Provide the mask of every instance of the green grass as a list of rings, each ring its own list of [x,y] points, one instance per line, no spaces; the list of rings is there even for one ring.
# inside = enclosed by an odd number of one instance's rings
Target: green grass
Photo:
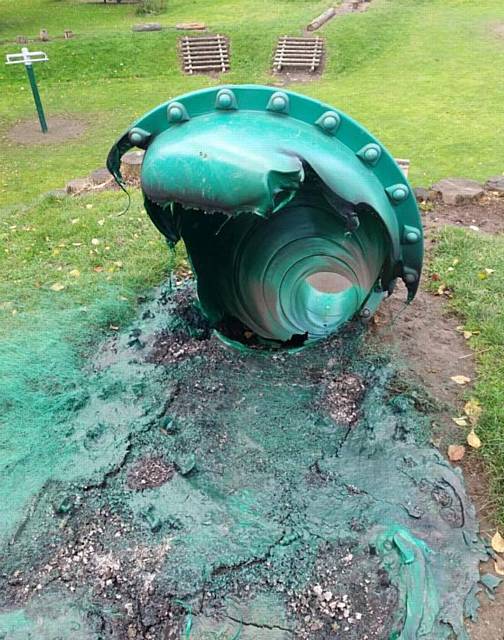
[[[482,451],[492,472],[493,494],[498,507],[500,520],[504,521],[504,291],[504,236],[491,236],[476,232],[470,232],[455,228],[445,228],[437,242],[430,270],[440,275],[442,280],[454,293],[450,305],[463,320],[465,329],[472,332],[480,332],[470,339],[475,352],[478,374],[474,394],[483,407],[483,413],[476,430],[483,444]],[[485,269],[494,270],[489,275]],[[439,280],[434,286],[439,286]]]
[[[137,294],[157,284],[165,277],[169,266],[181,266],[184,262],[183,249],[170,259],[166,244],[154,228],[142,207],[138,195],[134,196],[131,207],[127,213],[120,215],[127,198],[108,192],[78,199],[47,197],[28,207],[17,207],[0,224],[0,273],[7,276],[0,281],[0,325],[3,331],[13,329],[41,307],[50,308],[52,314],[71,307],[85,307],[107,296],[112,292],[128,306],[134,308]]]
[[[42,25],[55,35],[69,27],[78,35],[71,41],[55,40],[43,45],[51,61],[36,67],[48,114],[69,113],[90,123],[86,134],[81,140],[50,147],[22,147],[9,141],[5,134],[16,120],[33,117],[35,113],[22,67],[0,67],[0,136],[4,150],[0,167],[0,199],[8,204],[27,200],[103,164],[108,147],[129,123],[148,109],[177,94],[219,82],[274,82],[269,70],[275,38],[285,33],[296,34],[327,4],[322,0],[279,0],[273,4],[264,0],[229,0],[169,1],[167,12],[158,18],[167,28],[164,32],[133,34],[130,25],[139,21],[134,5],[81,4],[70,0],[0,0],[0,38],[8,39],[20,33],[35,34]],[[497,131],[504,129],[504,86],[498,80],[498,70],[504,67],[504,42],[491,30],[496,23],[504,21],[504,4],[499,0],[375,0],[367,13],[342,17],[328,23],[322,31],[327,43],[328,57],[325,71],[320,80],[292,87],[326,101],[350,113],[378,135],[395,155],[412,159],[412,182],[425,185],[451,173],[483,179],[502,170],[501,142]],[[184,20],[204,20],[212,31],[227,33],[231,39],[232,71],[219,79],[183,76],[177,59],[175,23]],[[3,54],[20,48],[11,42],[0,46]]]

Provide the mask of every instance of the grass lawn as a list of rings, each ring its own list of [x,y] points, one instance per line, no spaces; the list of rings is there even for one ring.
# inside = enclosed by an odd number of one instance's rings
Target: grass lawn
[[[504,237],[490,235],[448,227],[442,232],[436,247],[430,270],[440,275],[442,280],[453,292],[451,306],[463,320],[465,330],[472,332],[471,345],[475,350],[478,373],[474,394],[481,404],[483,412],[476,430],[483,444],[482,451],[492,472],[494,496],[498,505],[500,520],[504,522],[504,303]],[[439,281],[432,286],[439,287]]]
[[[327,5],[324,0],[279,0],[273,4],[264,0],[200,0],[196,2],[169,0],[167,13],[155,18],[168,27],[164,32],[131,33],[131,24],[139,21],[134,5],[81,4],[75,0],[0,0],[0,38],[7,39],[19,34],[36,34],[41,26],[55,36],[70,27],[77,35],[74,40],[43,43],[51,61],[36,67],[48,115],[65,112],[90,123],[83,139],[51,147],[20,147],[5,136],[16,120],[35,116],[23,68],[0,66],[0,134],[4,151],[0,167],[0,198],[4,204],[23,202],[103,164],[109,145],[134,118],[162,101],[180,93],[219,82],[273,82],[269,69],[275,39],[281,34],[300,34],[304,26]],[[494,30],[496,24],[504,21],[504,3],[500,0],[375,0],[367,13],[344,16],[328,23],[321,32],[326,39],[328,53],[325,73],[316,81],[293,88],[326,101],[350,113],[381,138],[396,156],[412,158],[412,183],[425,184],[452,173],[481,179],[502,170],[501,140],[497,132],[504,129],[504,87],[497,77],[504,66],[504,41]],[[223,32],[231,37],[232,71],[219,79],[183,76],[177,59],[176,42],[180,34],[172,27],[181,20],[205,20],[212,32]],[[2,53],[17,51],[19,46],[11,42],[0,45]]]

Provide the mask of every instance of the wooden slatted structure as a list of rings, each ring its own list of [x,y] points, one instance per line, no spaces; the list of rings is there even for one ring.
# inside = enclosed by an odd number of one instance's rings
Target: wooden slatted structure
[[[294,37],[284,36],[279,39],[275,53],[273,63],[273,69],[278,72],[287,71],[293,69],[300,69],[311,72],[315,71],[320,67],[324,50],[324,43],[321,37]]]
[[[212,71],[225,72],[230,69],[228,40],[225,36],[218,34],[217,35],[199,36],[186,36],[181,39],[181,47],[184,72],[189,74],[200,73],[207,73]]]

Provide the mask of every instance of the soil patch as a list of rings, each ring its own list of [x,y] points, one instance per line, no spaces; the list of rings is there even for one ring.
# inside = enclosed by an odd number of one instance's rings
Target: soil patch
[[[130,467],[127,477],[127,484],[129,488],[138,491],[142,491],[146,489],[158,487],[169,481],[173,476],[175,472],[174,466],[165,462],[163,458],[159,457],[143,457]]]
[[[433,441],[445,454],[449,444],[463,441],[464,433],[454,424],[452,417],[461,414],[470,386],[460,386],[450,380],[451,376],[464,375],[474,381],[476,377],[474,354],[457,328],[461,321],[448,310],[444,299],[420,289],[410,308],[405,308],[406,291],[398,289],[380,308],[374,319],[370,334],[375,336],[379,344],[388,344],[398,353],[405,368],[404,375],[427,389],[435,403],[431,408],[433,423]],[[487,196],[480,203],[456,207],[439,204],[423,216],[426,239],[427,258],[434,241],[433,236],[436,230],[446,225],[469,227],[475,226],[482,231],[490,233],[502,233],[504,229],[504,198]],[[468,450],[464,458],[458,465],[462,468],[467,487],[477,511],[483,538],[488,541],[495,531],[496,525],[489,496],[489,481],[484,464],[478,454]],[[486,598],[482,599],[479,621],[468,624],[468,631],[472,640],[502,640],[502,617],[504,613],[504,589],[497,591],[495,602],[489,603]],[[493,574],[493,562],[483,569]]]
[[[499,23],[495,25],[493,29],[495,34],[499,37],[504,39],[504,23]]]
[[[429,247],[429,232],[445,225],[469,227],[489,233],[500,233],[504,232],[504,197],[498,196],[487,195],[478,203],[470,204],[462,206],[453,206],[437,204],[433,210],[426,212],[423,218],[424,228],[427,233],[427,241]]]
[[[48,131],[46,134],[42,133],[38,119],[33,119],[21,121],[17,123],[9,130],[6,133],[7,138],[13,142],[23,145],[28,145],[57,144],[81,137],[85,132],[89,125],[84,121],[65,115],[58,115],[47,117]]]
[[[334,548],[330,545],[319,554],[310,583],[304,590],[294,594],[287,603],[288,609],[298,618],[295,633],[296,640],[331,640],[347,635],[351,629],[359,634],[359,638],[371,640],[390,637],[397,604],[398,592],[391,584],[386,572],[381,569],[376,556],[370,560],[375,569],[364,575],[358,568],[369,561],[353,554],[354,549],[344,549]]]

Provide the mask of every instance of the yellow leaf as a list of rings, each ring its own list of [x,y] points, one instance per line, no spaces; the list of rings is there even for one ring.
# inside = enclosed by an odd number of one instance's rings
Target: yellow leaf
[[[464,331],[463,334],[465,339],[468,340],[473,336],[473,332],[469,331]]]
[[[458,265],[460,261],[459,258],[455,258],[452,262],[452,266],[454,266]]]
[[[469,445],[473,448],[478,449],[481,447],[481,441],[477,434],[475,432],[473,428],[468,435],[467,437],[467,441]]]
[[[500,531],[496,531],[496,532],[492,538],[491,543],[492,549],[498,553],[504,553],[504,539],[499,532]]]
[[[467,427],[468,425],[468,423],[466,417],[452,417],[453,422],[459,426],[462,427]]]
[[[488,278],[488,273],[487,275],[486,271],[480,271],[478,274],[478,276],[480,280],[484,280]]]
[[[465,447],[462,445],[449,445],[448,450],[448,456],[451,462],[456,462],[462,460],[464,456],[465,452]]]
[[[504,560],[501,556],[497,556],[497,557],[494,563],[494,568],[496,573],[501,576],[504,576]]]
[[[97,221],[97,224],[101,226],[103,226],[104,222],[105,224],[105,219],[101,219]]]
[[[452,378],[450,379],[457,384],[461,385],[465,385],[471,381],[471,379],[463,375],[458,375],[450,377]]]
[[[94,246],[98,246],[100,244],[100,240],[96,238],[94,238],[91,240],[91,244]]]
[[[443,295],[446,289],[446,285],[443,284],[439,286],[437,290],[437,295]]]
[[[69,272],[69,275],[77,278],[80,277],[80,271],[78,269],[74,269]]]
[[[93,208],[93,204],[86,204],[86,209],[90,209]]]
[[[64,289],[65,289],[65,285],[64,285],[61,283],[57,282],[52,285],[51,285],[50,289],[54,291],[58,292]]]
[[[470,421],[473,426],[477,423],[480,417],[482,412],[482,408],[480,404],[476,399],[472,398],[465,404],[464,409],[465,414],[469,417]]]
[[[60,254],[60,250],[57,248],[55,248],[52,253],[53,256],[58,256]]]

